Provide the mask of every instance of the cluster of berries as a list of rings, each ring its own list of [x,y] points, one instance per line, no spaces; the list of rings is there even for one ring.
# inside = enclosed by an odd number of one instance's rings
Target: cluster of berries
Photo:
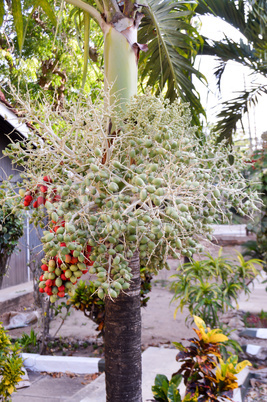
[[[48,186],[51,186],[52,182],[52,180],[49,176],[45,176],[44,175],[43,180],[46,184],[46,185],[42,184],[38,184],[36,189],[33,191],[20,189],[19,192],[20,196],[24,197],[24,206],[26,207],[30,206],[33,201],[33,205],[32,203],[33,208],[37,208],[41,205],[45,205],[46,201],[47,201],[48,191]],[[51,189],[49,201],[53,203],[54,202],[56,202],[60,200],[60,196],[61,195],[57,194],[57,190],[55,187]]]
[[[61,260],[59,256],[51,257],[49,260],[42,264],[41,268],[44,272],[39,279],[39,290],[41,293],[45,293],[50,296],[51,302],[57,301],[57,297],[64,297],[66,293],[73,296],[73,286],[77,283],[77,279],[88,272],[89,267],[93,265],[93,263],[90,259],[90,254],[92,249],[91,245],[87,245],[85,251],[79,254],[80,258],[76,257],[77,253],[75,250],[70,250],[70,253],[62,257],[64,261]],[[60,243],[60,247],[66,247],[66,243]],[[57,232],[59,227],[55,226],[53,231]],[[83,260],[82,263],[78,259]],[[64,222],[62,222],[63,226]]]
[[[79,233],[73,225],[65,223],[64,217],[60,218],[56,212],[50,212],[50,231],[44,231],[44,237],[41,239],[44,244],[44,250],[47,256],[43,259],[41,268],[44,272],[39,278],[39,291],[50,296],[51,302],[55,302],[58,297],[64,297],[66,294],[73,295],[74,290],[74,286],[82,275],[87,273],[89,268],[94,263],[90,259],[92,248],[89,244],[82,242],[83,246],[80,244]],[[37,208],[41,205],[51,205],[61,200],[56,187],[53,187],[53,180],[48,176],[44,176],[43,179],[44,184],[38,184],[33,191],[19,189],[20,196],[23,197],[24,206],[28,207],[32,205],[33,208]]]

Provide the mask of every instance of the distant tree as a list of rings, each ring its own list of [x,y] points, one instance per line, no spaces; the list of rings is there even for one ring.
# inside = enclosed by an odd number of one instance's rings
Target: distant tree
[[[218,59],[218,66],[215,72],[218,87],[221,88],[221,78],[229,61],[233,61],[249,68],[252,75],[260,74],[263,81],[266,80],[266,83],[256,83],[245,89],[241,89],[238,96],[223,102],[221,110],[217,116],[217,122],[213,130],[219,133],[219,140],[225,138],[231,143],[233,140],[232,136],[236,129],[237,123],[242,121],[243,115],[248,112],[249,108],[257,103],[258,97],[267,93],[267,81],[266,77],[267,71],[267,2],[263,0],[249,1],[251,0],[241,0],[237,1],[231,0],[199,0],[198,5],[195,10],[197,15],[212,15],[222,19],[236,29],[242,34],[242,38],[237,42],[228,37],[226,32],[224,39],[219,41],[204,38],[204,45],[199,54],[214,56]]]

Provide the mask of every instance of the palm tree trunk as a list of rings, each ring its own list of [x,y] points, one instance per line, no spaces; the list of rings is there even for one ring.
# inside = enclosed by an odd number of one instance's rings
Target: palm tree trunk
[[[106,402],[142,402],[141,378],[142,374],[141,359],[141,322],[140,299],[140,272],[139,251],[134,253],[130,263],[133,275],[131,286],[129,290],[120,294],[118,298],[113,300],[107,298],[105,308],[105,364],[106,386]]]

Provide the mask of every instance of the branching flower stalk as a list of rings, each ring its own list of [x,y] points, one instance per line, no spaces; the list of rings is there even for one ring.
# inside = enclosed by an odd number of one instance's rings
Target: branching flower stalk
[[[61,263],[57,265],[59,275],[66,267],[65,259],[68,250],[76,253],[82,264],[84,260],[83,254],[88,243],[93,249],[90,257],[93,265],[89,268],[101,299],[108,295],[115,299],[121,291],[129,288],[132,276],[129,262],[136,249],[140,251],[141,265],[154,273],[165,267],[168,255],[178,258],[195,254],[202,250],[201,239],[211,239],[211,224],[219,220],[228,221],[231,217],[229,210],[232,206],[241,214],[251,215],[259,198],[249,188],[241,172],[245,165],[242,156],[222,144],[216,145],[212,138],[204,141],[197,138],[194,127],[190,125],[191,116],[187,105],[180,105],[178,101],[172,103],[148,94],[137,96],[129,103],[126,111],[117,111],[110,107],[104,110],[101,103],[92,104],[90,98],[84,99],[84,106],[77,109],[74,105],[59,113],[52,110],[49,105],[43,105],[43,112],[18,98],[27,114],[27,119],[32,121],[37,131],[31,133],[27,141],[13,144],[5,151],[15,162],[24,166],[25,170],[24,180],[21,186],[31,194],[34,200],[40,186],[45,184],[44,175],[52,179],[47,189],[45,205],[39,205],[33,210],[32,218],[36,225],[49,216],[49,226],[43,237],[46,264],[57,255]],[[111,135],[105,132],[107,116],[112,116],[114,130]],[[23,204],[23,196],[9,192],[9,197],[16,198],[18,207]],[[55,230],[62,221],[66,225],[59,235]],[[74,283],[81,274],[80,269],[72,274]],[[55,301],[58,295],[55,288],[50,301]],[[229,163],[230,153],[234,158],[234,165]],[[69,287],[68,293],[73,295],[73,287]],[[105,158],[109,144],[109,159]]]

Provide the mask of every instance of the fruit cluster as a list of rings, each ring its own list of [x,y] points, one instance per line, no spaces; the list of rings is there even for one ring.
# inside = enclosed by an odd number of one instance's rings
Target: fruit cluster
[[[50,296],[51,302],[55,302],[58,297],[64,297],[66,293],[73,296],[74,286],[82,275],[88,272],[88,268],[94,263],[90,259],[90,255],[92,248],[89,244],[85,245],[83,239],[80,243],[79,235],[85,235],[85,232],[77,232],[74,226],[69,224],[65,225],[65,221],[53,211],[50,216],[49,230],[43,232],[44,235],[41,240],[44,244],[44,249],[46,256],[42,261],[41,269],[45,272],[39,278],[39,291]],[[53,182],[49,176],[44,176],[43,180],[46,184],[38,184],[33,191],[20,189],[19,194],[23,199],[23,203],[25,207],[31,206],[37,208],[47,203],[51,205],[59,201],[62,197],[58,194],[57,187],[51,186]]]
[[[31,205],[32,203],[33,208],[37,208],[46,203],[47,199],[48,192],[48,188],[52,183],[52,179],[48,176],[44,176],[42,180],[46,183],[44,184],[38,184],[36,188],[33,191],[21,189],[19,191],[20,196],[25,198],[24,199],[24,206],[27,207]],[[50,191],[51,191],[50,196],[50,201],[52,202],[56,202],[60,200],[60,196],[61,195],[57,194],[57,190],[54,186]],[[34,201],[35,197],[37,199]]]
[[[87,245],[92,246],[90,273],[95,274],[94,284],[98,290],[98,297],[103,299],[107,296],[115,298],[123,291],[129,288],[133,276],[130,262],[136,250],[139,251],[141,267],[145,267],[152,273],[168,266],[166,261],[170,255],[176,258],[183,256],[191,257],[202,250],[201,238],[211,240],[212,229],[211,224],[229,220],[232,206],[240,214],[250,214],[256,207],[254,202],[258,197],[249,189],[241,172],[244,166],[241,155],[236,155],[234,150],[225,148],[225,144],[215,145],[215,138],[198,139],[196,131],[191,125],[191,117],[188,109],[177,102],[170,104],[147,93],[143,96],[135,98],[122,116],[112,118],[116,132],[116,118],[118,117],[118,136],[102,136],[106,131],[106,111],[89,103],[85,113],[68,111],[68,121],[75,121],[75,125],[70,127],[66,121],[52,112],[47,117],[50,128],[44,129],[45,142],[34,133],[24,145],[14,144],[6,154],[17,163],[27,159],[24,185],[34,190],[26,194],[24,201],[26,208],[38,200],[37,195],[43,203],[32,211],[32,222],[43,227],[47,214],[58,228],[50,226],[50,230],[45,231],[42,239],[46,256],[44,264],[53,271],[49,273],[59,276],[63,274],[70,281],[70,290],[84,267],[87,251]],[[60,119],[64,132],[64,139],[51,130],[56,119]],[[53,178],[53,182],[42,180],[40,187],[37,181],[41,171]],[[57,279],[59,287],[49,282],[53,297],[62,285]],[[47,280],[55,275],[51,275],[41,283],[45,289]],[[73,257],[79,259],[75,265],[70,261]],[[229,163],[231,153],[234,164]],[[57,264],[57,257],[63,264]]]

